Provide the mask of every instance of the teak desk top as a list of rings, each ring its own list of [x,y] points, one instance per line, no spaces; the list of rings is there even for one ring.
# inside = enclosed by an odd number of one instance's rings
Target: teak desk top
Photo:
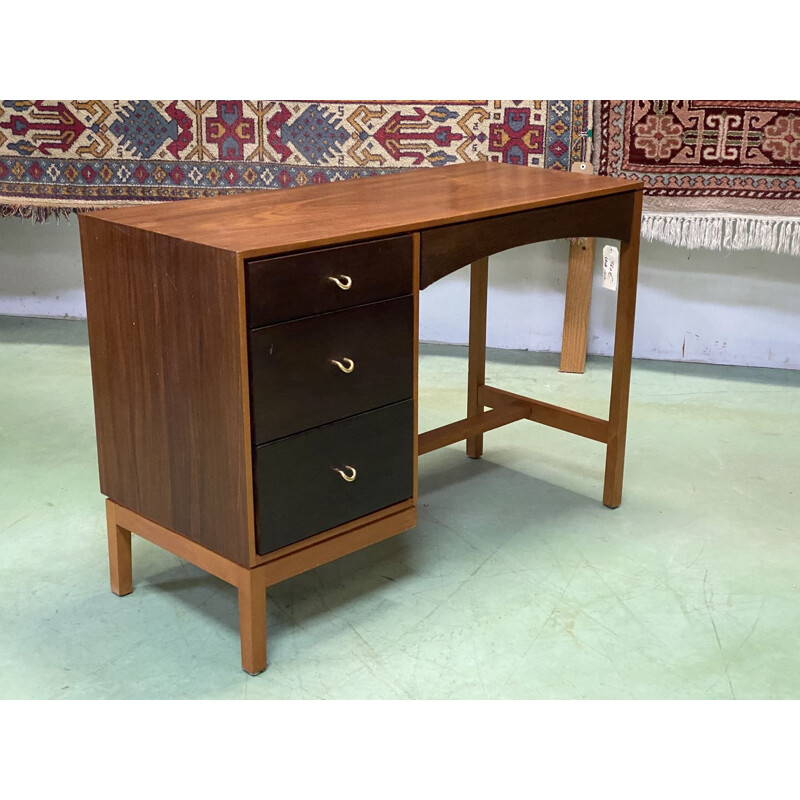
[[[475,162],[444,167],[420,169],[391,175],[289,189],[145,205],[94,212],[88,216],[239,254],[242,259],[411,231],[420,231],[461,222],[544,207],[551,207],[582,200],[643,189],[642,182],[491,162]]]

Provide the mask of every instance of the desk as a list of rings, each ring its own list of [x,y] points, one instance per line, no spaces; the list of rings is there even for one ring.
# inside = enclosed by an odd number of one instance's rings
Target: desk
[[[617,179],[481,162],[295,189],[115,209],[80,216],[101,489],[106,501],[112,591],[121,596],[132,592],[131,531],[237,587],[243,668],[252,675],[266,669],[266,587],[415,526],[418,456],[464,439],[469,457],[481,457],[483,432],[526,418],[607,444],[603,503],[616,508],[621,499],[637,273],[642,184]],[[507,248],[565,237],[605,237],[622,241],[609,418],[599,419],[485,385],[484,376],[488,257]],[[467,417],[448,426],[417,434],[417,343],[419,290],[467,264],[472,264]]]

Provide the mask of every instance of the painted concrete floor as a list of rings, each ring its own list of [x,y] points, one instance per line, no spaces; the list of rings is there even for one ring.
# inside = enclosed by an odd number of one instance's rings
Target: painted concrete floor
[[[800,698],[800,372],[639,361],[633,369],[624,505],[612,512],[601,505],[604,449],[599,444],[524,421],[486,435],[485,457],[471,462],[458,444],[426,456],[420,462],[420,519],[417,529],[279,585],[268,592],[268,671],[254,678],[240,671],[235,589],[134,536],[134,594],[118,599],[108,588],[103,500],[98,487],[86,325],[82,322],[0,318],[0,698]],[[590,358],[585,376],[559,374],[555,355],[494,350],[489,353],[487,383],[604,417],[610,376],[610,360]],[[466,348],[422,346],[420,429],[463,416]]]

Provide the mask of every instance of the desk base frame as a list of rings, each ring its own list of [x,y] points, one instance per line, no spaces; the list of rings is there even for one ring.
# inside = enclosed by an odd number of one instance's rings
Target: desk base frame
[[[639,238],[637,228],[630,240],[621,242],[619,282],[617,303],[609,417],[605,420],[485,385],[486,331],[488,287],[488,258],[479,259],[471,264],[470,291],[469,352],[466,418],[419,435],[419,455],[424,454],[464,439],[469,458],[481,458],[483,451],[483,433],[521,419],[527,419],[606,444],[606,453],[603,504],[612,509],[621,504],[638,270]],[[585,239],[573,242],[567,291],[563,348],[569,353],[562,357],[561,371],[582,371],[585,354],[586,325],[591,294],[591,268],[594,252]],[[572,331],[567,342],[568,320]],[[581,353],[580,364],[576,363],[576,353]],[[641,199],[639,195],[636,208],[639,212]],[[583,254],[576,265],[578,250]]]
[[[108,499],[106,503],[111,589],[116,595],[125,596],[133,591],[132,566],[132,532],[238,588],[238,598],[242,669],[254,676],[266,669],[266,589],[270,586],[412,528],[416,523],[416,509],[411,499],[271,553],[270,560],[251,568],[242,566]]]

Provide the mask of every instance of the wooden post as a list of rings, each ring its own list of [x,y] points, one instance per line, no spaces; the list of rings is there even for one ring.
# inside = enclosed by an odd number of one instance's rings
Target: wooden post
[[[570,373],[584,373],[587,346],[586,346],[592,288],[592,281],[595,251],[595,239],[582,237],[571,241],[569,253],[569,263],[566,290],[560,371]]]
[[[607,448],[603,504],[615,509],[621,502],[629,395],[637,284],[641,213],[643,191],[637,191],[634,199],[633,222],[629,241],[621,243],[619,277],[609,417],[609,431]]]
[[[267,667],[266,644],[266,586],[258,570],[249,570],[243,567],[238,584],[238,599],[242,662],[242,669],[252,675],[262,673]]]
[[[486,337],[488,279],[488,256],[473,262],[470,268],[470,309],[467,400],[467,418],[482,414],[483,406],[478,403],[478,390],[485,382]],[[481,458],[483,451],[483,433],[466,438],[466,453],[469,458]]]
[[[124,596],[133,592],[132,575],[131,531],[119,526],[116,521],[115,504],[106,499],[106,512],[108,537],[110,580],[112,592],[120,596]]]

